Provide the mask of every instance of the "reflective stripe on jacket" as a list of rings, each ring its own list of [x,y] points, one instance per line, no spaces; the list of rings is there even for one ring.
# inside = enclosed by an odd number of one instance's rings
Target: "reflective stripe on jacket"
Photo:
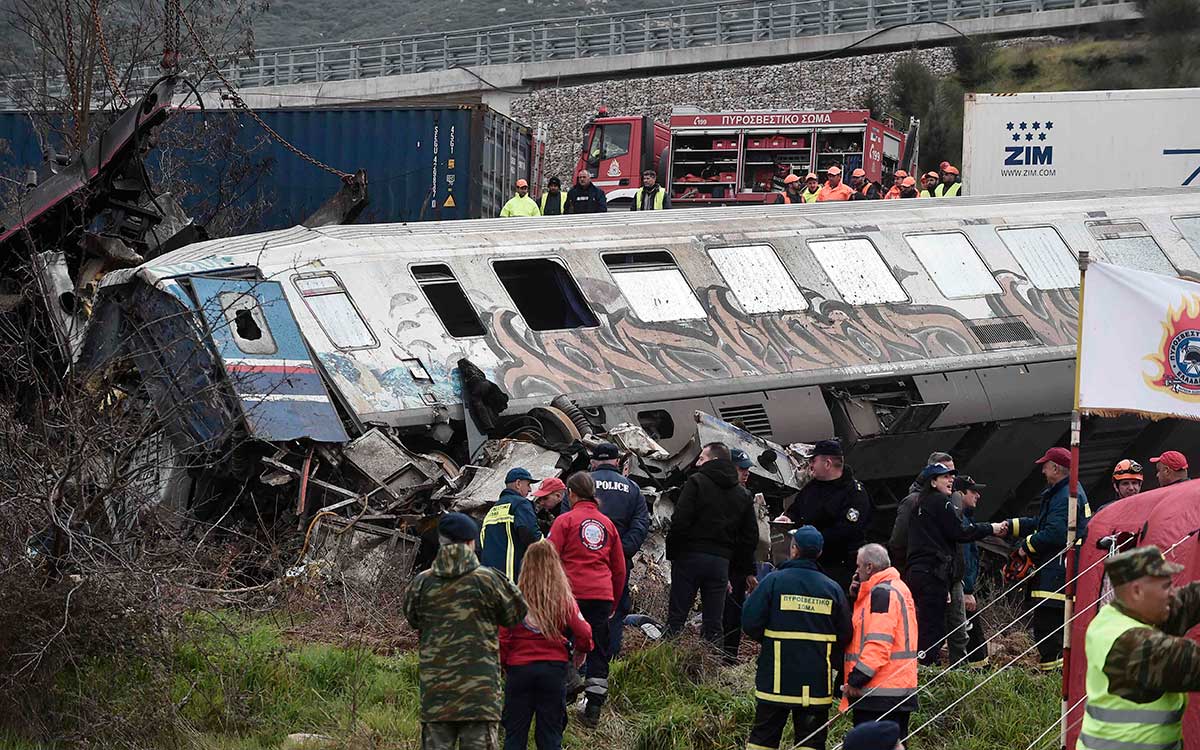
[[[939,183],[935,189],[934,193],[935,197],[956,197],[959,195],[961,188],[961,183],[955,181],[947,190],[945,183]]]
[[[856,707],[868,711],[883,711],[898,705],[904,710],[914,710],[917,704],[918,632],[914,599],[894,566],[877,573],[860,586],[853,613],[853,637],[846,651],[844,666],[847,684],[865,690]],[[844,695],[838,710],[847,711],[850,702]]]
[[[1064,479],[1042,491],[1039,516],[1009,519],[1010,532],[1036,565],[1040,566],[1053,558],[1034,578],[1031,584],[1030,597],[1066,601],[1065,589],[1066,569],[1062,553],[1066,545],[1066,538],[1069,503],[1068,479]],[[1086,537],[1087,526],[1091,513],[1086,493],[1081,485],[1078,489],[1077,528],[1077,545]]]
[[[1102,608],[1087,629],[1085,646],[1087,658],[1086,688],[1087,704],[1078,742],[1080,750],[1173,750],[1182,747],[1182,719],[1186,705],[1186,695],[1182,693],[1165,693],[1151,703],[1136,703],[1109,693],[1109,682],[1104,670],[1110,648],[1120,635],[1133,628],[1147,628],[1146,624],[1124,614],[1111,603]]]
[[[755,696],[760,700],[796,706],[827,706],[833,703],[835,673],[851,634],[850,611],[845,595],[839,585],[822,573],[816,561],[797,559],[784,562],[777,571],[768,575],[745,601],[742,610],[742,627],[751,638],[762,644],[757,663]]]
[[[484,565],[498,570],[513,582],[517,581],[523,556],[528,546],[542,537],[531,501],[507,487],[501,494],[500,498],[485,516],[481,525],[479,547],[479,560]]]

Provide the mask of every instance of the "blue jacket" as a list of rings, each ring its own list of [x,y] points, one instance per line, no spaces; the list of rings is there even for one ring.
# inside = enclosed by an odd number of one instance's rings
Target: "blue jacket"
[[[795,559],[784,562],[777,571],[767,576],[744,602],[742,612],[742,629],[763,646],[759,653],[756,678],[756,696],[759,700],[796,706],[831,706],[834,699],[835,676],[842,670],[844,648],[853,635],[850,606],[840,586],[825,575],[814,560]]]
[[[1009,521],[1012,535],[1029,555],[1035,566],[1040,566],[1048,560],[1055,559],[1039,572],[1033,581],[1030,593],[1032,597],[1066,601],[1064,590],[1066,579],[1065,561],[1062,553],[1066,546],[1066,541],[1069,499],[1067,478],[1041,492],[1041,506],[1037,517],[1014,518]],[[1077,545],[1086,537],[1087,522],[1091,514],[1083,486],[1078,486]]]
[[[979,572],[979,552],[975,541],[961,545],[964,568],[962,579],[963,590],[964,594],[974,594]],[[963,507],[963,525],[966,526],[974,523],[973,511]]]
[[[634,482],[612,468],[602,467],[590,473],[596,484],[596,495],[600,509],[614,524],[620,537],[626,558],[631,558],[640,549],[648,534],[650,526],[650,519],[646,501],[639,486]]]
[[[481,564],[498,570],[515,583],[519,576],[521,562],[528,546],[542,538],[533,506],[529,500],[513,490],[505,488],[497,502],[484,517],[480,532],[479,557]]]

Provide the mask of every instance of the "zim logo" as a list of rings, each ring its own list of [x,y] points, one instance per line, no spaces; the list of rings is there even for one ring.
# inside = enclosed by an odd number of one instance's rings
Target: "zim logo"
[[[1018,166],[1053,165],[1053,146],[1010,146],[1005,148],[1006,155],[1004,165]]]
[[[1053,164],[1053,146],[1045,142],[1053,135],[1055,125],[1052,120],[1035,120],[1031,121],[1008,121],[1004,126],[1005,136],[1010,137],[1013,144],[1004,148],[1005,153],[1004,166],[1047,166]]]

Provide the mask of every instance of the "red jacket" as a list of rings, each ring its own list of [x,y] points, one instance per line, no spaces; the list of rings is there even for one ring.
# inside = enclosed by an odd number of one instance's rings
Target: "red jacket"
[[[515,627],[500,627],[500,653],[501,663],[505,666],[516,666],[545,661],[569,661],[571,655],[568,651],[566,641],[554,642],[531,626],[528,617]],[[563,629],[563,635],[571,636],[574,653],[587,653],[593,649],[592,629],[580,612],[577,603],[572,600],[569,620]]]
[[[612,521],[602,513],[595,501],[581,500],[571,510],[555,519],[549,533],[549,539],[556,546],[576,599],[615,602],[619,601],[624,587],[626,575],[625,559],[619,535]]]

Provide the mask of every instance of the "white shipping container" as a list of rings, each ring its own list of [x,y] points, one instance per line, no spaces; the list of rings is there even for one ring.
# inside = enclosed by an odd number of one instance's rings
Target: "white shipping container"
[[[1014,194],[1142,187],[1200,186],[1200,88],[1007,94],[967,94],[965,100],[963,156],[963,180],[966,195]]]

